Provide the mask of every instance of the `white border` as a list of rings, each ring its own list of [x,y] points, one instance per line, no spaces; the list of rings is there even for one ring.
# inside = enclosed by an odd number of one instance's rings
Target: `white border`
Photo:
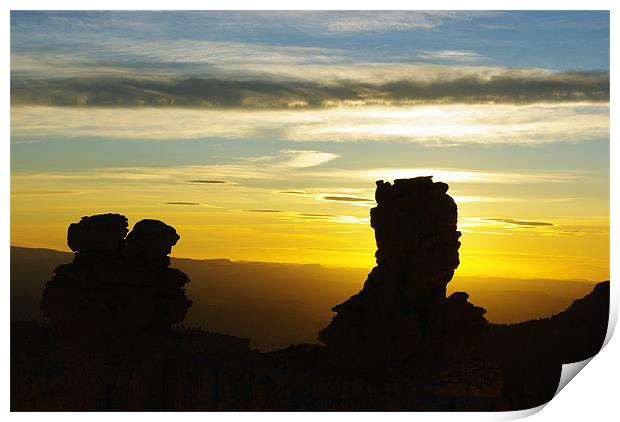
[[[5,346],[2,351],[3,377],[1,387],[3,409],[9,412],[9,316],[10,296],[8,291],[9,281],[9,250],[10,222],[9,218],[10,160],[9,140],[10,136],[10,57],[9,53],[10,21],[9,10],[94,10],[98,9],[127,10],[153,9],[158,10],[204,9],[243,10],[249,9],[280,10],[373,10],[379,8],[383,10],[407,10],[413,7],[417,10],[460,10],[465,6],[472,10],[611,10],[611,139],[611,164],[618,164],[619,152],[616,133],[618,88],[615,83],[618,73],[617,41],[620,24],[618,2],[613,0],[561,1],[525,0],[515,1],[471,0],[466,2],[431,0],[420,0],[415,2],[384,0],[380,2],[364,0],[335,1],[320,0],[288,2],[263,0],[259,4],[241,0],[212,1],[208,3],[188,0],[162,1],[154,0],[130,1],[111,0],[103,1],[65,0],[52,2],[39,0],[6,1],[2,2],[3,12],[0,19],[4,41],[2,48],[4,61],[2,85],[3,129],[4,138],[0,148],[2,204],[1,210],[4,223],[0,226],[1,235],[5,240],[0,245],[0,265],[4,290],[2,298],[5,312],[1,328]],[[586,369],[540,412],[531,417],[535,420],[612,420],[618,413],[617,399],[619,366],[617,357],[619,353],[618,339],[612,339],[588,365]],[[523,417],[536,412],[532,411],[491,413],[360,413],[353,415],[338,413],[211,413],[207,415],[201,413],[183,414],[184,418],[196,419],[211,418],[218,420],[244,418],[267,421],[296,419],[316,422],[316,418],[374,420],[378,417],[409,421],[413,418],[420,420],[499,420]],[[611,165],[611,278],[615,281],[618,274],[618,236],[620,229],[618,218],[620,210],[617,202],[620,170]],[[28,420],[43,417],[47,419],[63,421],[83,419],[103,420],[111,416],[103,413],[85,415],[77,413],[59,413],[47,414],[11,413],[11,418]],[[618,317],[618,291],[612,281],[612,311],[610,317],[610,335]],[[161,421],[169,415],[151,412],[147,417]],[[114,418],[136,418],[136,413],[115,413]]]
[[[88,0],[64,0],[52,2],[43,0],[4,0],[8,10],[152,10],[310,10],[613,10],[614,0],[563,0],[470,0],[465,3],[455,0],[418,0],[414,3],[402,0],[384,0],[380,2],[368,0],[298,0],[294,2],[282,0],[264,0],[258,3],[247,0],[212,0],[208,2],[203,2],[195,0],[177,0],[173,1],[151,0]]]

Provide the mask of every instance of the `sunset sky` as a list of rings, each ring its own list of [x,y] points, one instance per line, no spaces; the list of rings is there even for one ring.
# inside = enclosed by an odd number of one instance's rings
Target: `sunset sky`
[[[66,250],[66,226],[82,216],[114,211],[128,216],[131,225],[143,218],[158,218],[175,227],[182,237],[172,254],[181,257],[304,263],[372,268],[375,246],[368,213],[374,202],[374,181],[425,175],[447,183],[458,205],[462,238],[460,275],[609,279],[609,14],[605,12],[11,12],[11,244]]]

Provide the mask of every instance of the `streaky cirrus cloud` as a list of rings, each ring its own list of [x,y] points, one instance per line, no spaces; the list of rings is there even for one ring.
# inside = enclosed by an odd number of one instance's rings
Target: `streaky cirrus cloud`
[[[502,223],[506,223],[510,225],[524,226],[541,227],[546,227],[544,226],[550,227],[555,225],[549,222],[534,221],[522,220],[507,218],[489,218],[489,220]]]
[[[277,194],[294,195],[300,195],[304,196],[306,195],[310,195],[310,193],[305,191],[297,190],[276,190],[272,192]]]
[[[373,206],[377,203],[373,198],[329,193],[321,193],[317,194],[306,191],[294,190],[276,190],[271,193],[289,195],[303,197],[313,196],[315,200],[339,203],[349,203],[353,205],[365,206],[366,207]],[[516,202],[523,200],[518,198],[500,197],[479,196],[471,195],[455,195],[451,195],[457,204],[468,203],[485,203]],[[551,198],[546,201],[558,201],[558,198]],[[322,191],[331,190],[326,188],[316,189]],[[330,189],[336,191],[341,191],[345,189],[340,188],[338,189]],[[561,197],[560,201],[567,201]]]
[[[609,104],[591,103],[541,104],[525,106],[507,105],[446,105],[402,107],[368,107],[338,108],[323,110],[233,110],[207,109],[203,110],[152,108],[91,108],[71,107],[15,106],[11,108],[12,142],[42,140],[61,137],[66,138],[98,137],[128,140],[134,139],[163,140],[213,138],[233,139],[250,138],[298,141],[345,142],[366,141],[417,143],[428,145],[501,144],[540,144],[564,142],[585,142],[609,138]],[[326,159],[332,156],[318,155],[312,159]],[[301,163],[298,158],[291,163]]]
[[[229,184],[233,182],[231,182],[220,180],[189,180],[186,182],[190,183],[207,184]]]
[[[365,217],[359,217],[347,215],[312,213],[299,212],[273,209],[247,209],[240,211],[269,215],[273,214],[273,218],[280,220],[287,221],[314,222],[323,222],[347,224],[368,224],[369,218]]]
[[[66,195],[79,194],[83,191],[69,190],[57,189],[53,189],[29,188],[31,189],[25,188],[27,189],[11,189],[10,195],[23,196],[37,196],[42,195],[40,196],[57,195]]]
[[[427,50],[418,50],[416,54],[418,58],[429,59],[436,59],[450,61],[477,61],[485,58],[484,56],[471,50],[435,50],[431,51]]]
[[[608,231],[604,222],[602,223],[595,218],[583,219],[572,217],[570,221],[562,221],[553,223],[545,221],[529,220],[513,218],[466,217],[459,222],[459,230],[465,233],[487,234],[498,235],[511,235],[520,234],[550,236],[593,236],[608,235]]]
[[[363,200],[373,201],[370,195],[373,189],[367,190],[378,180],[391,181],[397,179],[421,176],[433,176],[435,180],[468,185],[479,184],[495,185],[500,184],[528,184],[569,183],[591,181],[598,176],[590,172],[576,171],[514,171],[480,170],[461,168],[389,168],[343,169],[292,168],[284,166],[274,161],[270,162],[246,160],[242,163],[191,165],[164,167],[115,167],[78,171],[50,172],[15,172],[11,182],[16,186],[23,183],[30,184],[72,182],[85,184],[126,182],[167,184],[186,183],[187,179],[207,177],[227,177],[236,181],[230,185],[236,189],[260,180],[286,183],[291,177],[292,172],[299,177],[329,186],[328,182],[341,181],[350,188],[344,188],[340,186],[298,190],[274,190],[268,188],[267,192],[294,196],[320,198],[329,197],[331,202],[355,202]],[[493,198],[470,196],[480,202],[490,202]],[[502,202],[511,200],[503,197]]]
[[[344,202],[374,202],[374,199],[359,197],[344,196],[332,195],[325,195],[327,196],[322,196],[322,199],[329,201]]]
[[[383,169],[369,169],[349,172],[349,177],[390,181],[398,179],[403,179],[423,176],[433,176],[434,179],[446,182],[467,183],[482,183],[493,184],[522,183],[528,180],[532,182],[552,183],[573,182],[582,179],[584,175],[577,173],[573,173],[564,171],[560,172],[528,172],[522,173],[506,171],[490,171],[467,169],[437,168],[385,168]]]
[[[314,167],[338,158],[338,154],[324,152],[312,150],[297,150],[285,149],[279,151],[279,154],[284,157],[283,164],[284,166],[294,168],[301,168]]]
[[[41,181],[46,179],[52,182],[71,181],[91,181],[95,180],[100,182],[113,181],[153,182],[157,183],[166,182],[217,185],[225,185],[234,188],[241,187],[237,181],[258,180],[271,180],[278,179],[287,180],[293,172],[300,174],[310,171],[315,171],[317,167],[338,157],[336,154],[313,150],[303,150],[283,149],[270,156],[236,157],[230,157],[226,158],[227,163],[217,164],[192,165],[165,167],[125,167],[103,168],[81,171],[71,171],[51,173],[16,173],[13,181],[18,182],[22,180]]]
[[[359,206],[370,207],[376,205],[376,203],[374,199],[363,197],[350,196],[340,195],[321,195],[316,197],[317,200],[330,202],[343,203],[347,203],[353,205]]]
[[[482,203],[487,203],[524,202],[525,198],[520,198],[496,196],[458,195],[450,194],[457,204]],[[319,194],[318,196],[314,196],[315,200],[339,203],[347,203],[360,206],[371,207],[376,204],[376,200],[366,197],[355,197],[343,195],[325,194]],[[303,191],[273,191],[273,193],[280,194],[285,194],[297,196],[306,197],[313,194]],[[546,198],[537,201],[543,203],[566,202],[574,201],[574,198]],[[479,183],[485,183],[485,180],[480,180]],[[513,179],[513,182],[517,181]]]
[[[161,63],[152,70],[166,68],[165,64],[216,64],[223,65],[237,63],[271,64],[276,63],[283,64],[336,63],[346,61],[347,51],[338,48],[313,47],[294,45],[272,44],[257,42],[250,42],[205,40],[167,40],[151,41],[147,40],[137,41],[122,39],[112,39],[99,44],[103,51],[93,58],[101,60],[102,54],[108,63],[111,61],[131,69],[133,61],[145,60],[152,63]],[[66,55],[65,64],[71,66],[70,60],[72,57],[79,62],[81,57],[88,57],[82,53],[82,55]]]
[[[246,212],[263,213],[278,213],[285,212],[281,210],[265,209],[245,209],[247,210],[242,210]]]
[[[343,224],[355,224],[366,225],[370,222],[368,217],[361,217],[346,215],[332,215],[309,213],[286,212],[286,215],[277,217],[278,219],[286,221],[290,220],[302,222],[325,222]]]
[[[459,22],[469,22],[474,19],[502,16],[502,12],[487,11],[278,11],[193,11],[160,12],[156,11],[82,11],[78,12],[54,11],[11,11],[12,46],[27,47],[40,39],[63,45],[74,45],[83,42],[98,44],[111,38],[144,39],[146,35],[158,35],[162,40],[177,39],[181,33],[191,38],[221,38],[224,33],[233,39],[252,37],[256,38],[263,34],[267,34],[275,28],[280,28],[294,35],[332,35],[369,32],[386,32],[421,29],[431,30],[449,23]]]
[[[337,12],[328,12],[321,16],[325,17],[324,26],[329,32],[360,32],[394,30],[405,30],[422,28],[425,29],[431,29],[441,25],[447,20],[454,19],[465,19],[471,15],[446,12],[422,11],[385,11],[381,13],[359,11],[354,13]]]

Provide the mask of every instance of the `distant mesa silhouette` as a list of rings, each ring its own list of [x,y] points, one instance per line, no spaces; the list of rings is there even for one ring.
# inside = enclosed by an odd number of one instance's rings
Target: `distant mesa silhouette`
[[[46,285],[41,302],[42,311],[49,318],[52,331],[63,345],[72,346],[127,336],[164,333],[174,324],[182,321],[192,303],[185,295],[184,285],[191,280],[178,269],[169,268],[171,248],[180,238],[175,229],[158,220],[142,220],[136,223],[128,235],[128,221],[125,216],[117,214],[102,214],[84,217],[78,222],[70,225],[68,231],[68,245],[75,253],[73,263],[58,266],[53,277]]]

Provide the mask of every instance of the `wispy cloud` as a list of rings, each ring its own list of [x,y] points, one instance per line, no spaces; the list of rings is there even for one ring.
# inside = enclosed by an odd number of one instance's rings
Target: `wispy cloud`
[[[272,192],[277,194],[296,195],[300,195],[304,196],[306,195],[310,195],[310,193],[305,191],[297,190],[277,190]]]
[[[459,230],[466,233],[471,233],[485,235],[520,235],[561,236],[573,236],[596,235],[607,234],[608,232],[604,226],[593,226],[591,221],[585,225],[565,224],[560,224],[553,222],[509,218],[465,217],[459,223]]]
[[[245,210],[242,210],[246,212],[261,213],[280,213],[285,212],[280,210],[266,209],[249,209]]]
[[[484,17],[497,16],[500,12],[486,11],[405,11],[392,10],[380,11],[310,11],[288,12],[269,12],[273,18],[278,17],[279,22],[286,19],[297,28],[313,34],[320,33],[353,33],[391,31],[401,31],[421,29],[433,29],[452,22],[461,21],[468,21],[477,17]]]
[[[369,217],[360,217],[348,215],[313,213],[268,209],[248,209],[241,211],[256,213],[268,214],[273,214],[273,218],[284,221],[311,222],[322,222],[342,224],[362,224],[367,225],[369,221]]]
[[[417,50],[417,57],[423,59],[436,59],[450,61],[464,61],[466,62],[479,60],[484,59],[484,56],[480,54],[470,50],[437,50],[433,51],[425,50]]]
[[[362,11],[354,14],[334,13],[324,15],[328,20],[323,24],[327,30],[331,32],[361,32],[390,30],[427,29],[433,28],[441,24],[443,20],[440,14],[412,12],[388,11],[380,13],[366,12]]]
[[[231,182],[220,180],[189,180],[186,182],[190,183],[205,184],[230,184]]]
[[[306,191],[288,190],[277,190],[272,193],[290,195],[305,198],[312,196],[317,200],[338,203],[347,203],[360,206],[371,207],[376,205],[376,201],[371,198],[337,194],[314,193]],[[527,198],[522,198],[494,196],[460,195],[450,194],[457,204],[488,203],[525,202]],[[525,182],[526,179],[516,177],[516,174],[511,174],[505,175],[497,173],[490,178],[478,177],[476,181],[469,179],[470,182],[477,183],[486,183],[490,180],[495,184],[497,179],[506,180],[510,183],[519,182]],[[548,203],[573,201],[575,198],[545,198],[537,201]],[[536,181],[539,179],[547,180],[552,175],[537,174],[533,174],[534,179],[528,181]],[[460,178],[454,176],[454,180],[450,180],[450,176],[443,178],[437,177],[437,180],[448,181],[453,181]],[[574,180],[567,176],[555,175],[564,181]],[[486,174],[491,177],[491,172]],[[324,188],[319,191],[328,189]],[[338,191],[338,189],[333,190]]]
[[[361,217],[346,215],[328,215],[324,214],[302,213],[293,213],[289,212],[286,216],[278,217],[283,220],[292,220],[302,222],[324,222],[342,224],[350,224],[369,225],[369,217]]]
[[[357,197],[345,196],[337,196],[331,195],[329,196],[323,196],[321,197],[323,200],[339,202],[374,202],[374,200],[373,199]]]
[[[366,141],[395,142],[411,142],[431,145],[496,144],[539,144],[559,142],[584,142],[609,138],[609,104],[577,103],[571,104],[517,106],[513,105],[484,105],[468,106],[446,105],[403,107],[378,107],[340,108],[325,110],[276,111],[264,110],[210,110],[139,108],[132,109],[16,106],[11,107],[12,141],[53,138],[100,137],[122,139],[142,139],[165,140],[211,138],[251,138],[302,141],[341,142]],[[289,157],[289,164],[309,164],[329,161],[337,156],[332,153],[298,153],[294,156],[283,151],[283,158]]]
[[[164,205],[180,205],[195,206],[200,205],[200,203],[192,202],[165,202]]]
[[[363,206],[367,206],[367,207],[376,205],[375,199],[368,198],[351,196],[337,195],[321,195],[315,198],[322,201],[342,203],[348,203],[352,205]]]
[[[286,167],[301,168],[314,167],[333,160],[337,158],[338,154],[309,150],[294,150],[286,149],[281,151],[278,153],[285,157],[285,161],[282,162]]]
[[[43,196],[52,195],[57,195],[78,194],[83,192],[81,191],[70,190],[56,189],[11,189],[11,195],[26,196],[34,196],[45,195]]]
[[[321,169],[316,166],[292,166],[287,163],[291,160],[290,154],[258,157],[229,158],[230,163],[157,167],[116,167],[56,172],[13,172],[12,183],[17,189],[22,183],[31,186],[57,185],[70,182],[84,185],[112,183],[187,185],[188,181],[217,181],[229,180],[226,184],[215,183],[218,188],[210,192],[236,191],[246,186],[269,181],[270,186],[264,193],[295,196],[304,201],[309,198],[324,201],[366,205],[375,203],[372,196],[374,182],[378,180],[391,180],[424,176],[433,176],[434,180],[471,186],[477,185],[517,184],[521,185],[559,183],[571,183],[595,180],[598,175],[592,172],[576,171],[509,171],[456,168],[331,168]],[[458,202],[495,202],[520,201],[516,198],[492,197],[465,194],[459,194],[454,197]],[[298,189],[273,189],[273,186],[288,184],[294,174],[294,179],[310,184]],[[572,197],[559,198],[541,199],[550,203],[576,199]],[[322,160],[313,160],[312,165]]]
[[[210,192],[225,191],[241,188],[239,183],[258,180],[267,181],[279,180],[283,182],[289,180],[292,174],[302,175],[308,171],[317,171],[316,167],[336,157],[338,155],[312,150],[294,150],[286,149],[271,156],[251,157],[230,157],[226,159],[229,163],[221,164],[189,165],[164,167],[137,166],[133,167],[114,167],[75,171],[15,173],[12,181],[17,182],[27,181],[31,183],[52,183],[56,184],[64,182],[97,183],[116,183],[120,182],[143,183],[177,183],[212,186],[218,186]],[[302,195],[305,191],[294,191],[274,191],[277,193]]]
[[[255,39],[277,27],[294,35],[333,35],[354,33],[433,29],[445,24],[501,15],[501,12],[475,11],[336,11],[180,11],[163,13],[155,11],[92,12],[84,11],[78,13],[49,11],[41,12],[12,12],[11,23],[17,36],[13,46],[31,45],[27,41],[47,40],[60,45],[80,46],[84,43],[101,44],[116,38],[146,41],[156,35],[162,41],[177,40],[182,33],[186,39],[222,39],[223,34],[234,40],[245,39],[250,35]]]
[[[557,142],[576,142],[597,139],[607,139],[609,135],[609,105],[580,104],[570,105],[552,105],[511,106],[507,105],[453,106],[423,106],[404,108],[378,108],[341,109],[331,112],[329,116],[322,114],[314,114],[315,120],[291,126],[286,135],[290,139],[321,141],[386,141],[415,142],[432,145],[493,144],[539,144]]]
[[[451,195],[454,200],[457,204],[474,203],[492,203],[513,202],[521,201],[517,198],[501,197],[480,196],[460,195]]]
[[[339,203],[349,203],[353,205],[368,206],[372,206],[376,205],[376,201],[371,197],[355,196],[339,193],[347,190],[344,188],[319,188],[313,191],[291,190],[278,190],[272,191],[272,193],[296,196],[303,198],[312,197],[318,200]],[[458,195],[450,194],[457,204],[472,203],[490,203],[513,202],[521,202],[526,199],[494,196]],[[545,202],[565,202],[575,200],[572,198],[547,198]],[[365,191],[370,194],[372,190],[350,189],[353,192],[360,192]],[[489,179],[479,178],[477,182],[482,183]],[[329,172],[327,177],[335,177],[333,172]],[[437,180],[450,181],[447,179],[441,179],[437,176]],[[330,190],[337,193],[323,193]],[[534,177],[540,177],[541,175],[535,173]],[[450,170],[454,173],[458,170]],[[436,173],[431,170],[430,173]],[[495,178],[499,175],[495,174]]]
[[[431,168],[403,168],[399,169],[372,169],[349,172],[349,177],[373,180],[391,180],[425,176],[433,176],[435,180],[447,182],[466,183],[502,184],[515,183],[556,183],[576,181],[580,179],[580,175],[564,171],[558,172],[538,172],[530,171],[521,173],[515,172],[473,170],[469,169]],[[341,176],[346,177],[345,171]]]
[[[550,227],[555,225],[553,223],[536,221],[519,220],[515,219],[505,218],[489,218],[488,220],[504,223],[511,225],[525,226],[540,227]]]
[[[106,41],[99,46],[108,52],[107,56],[103,53],[108,60],[116,58],[121,62],[123,57],[131,56],[134,60],[140,58],[155,62],[167,64],[178,63],[223,64],[234,63],[283,63],[292,64],[340,62],[346,51],[335,48],[307,47],[302,46],[277,44],[237,42],[233,41],[189,40],[133,41],[121,39]]]

